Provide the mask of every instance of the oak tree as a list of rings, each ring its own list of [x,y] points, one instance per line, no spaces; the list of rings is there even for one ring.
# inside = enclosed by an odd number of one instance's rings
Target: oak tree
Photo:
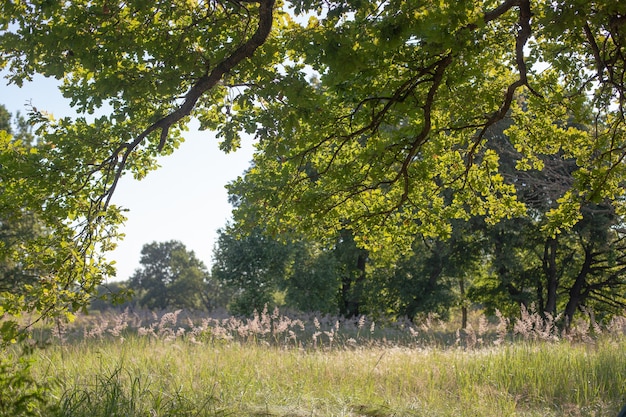
[[[546,231],[555,235],[579,222],[583,204],[611,201],[618,215],[624,214],[624,81],[626,33],[626,4],[610,0],[568,1],[493,0],[448,2],[415,0],[314,2],[310,0],[195,0],[143,1],[82,0],[69,2],[41,1],[0,2],[0,67],[8,71],[8,81],[19,85],[36,74],[59,79],[61,90],[79,113],[77,117],[56,120],[42,109],[31,108],[31,120],[37,124],[37,147],[27,147],[0,131],[1,216],[28,206],[51,232],[45,241],[26,242],[30,268],[46,270],[24,299],[6,292],[0,293],[1,313],[27,309],[53,313],[81,307],[88,292],[113,271],[102,255],[114,245],[124,212],[110,202],[116,186],[126,173],[140,178],[156,167],[155,156],[175,151],[190,118],[197,118],[202,128],[216,130],[224,150],[237,148],[240,132],[255,133],[259,144],[252,168],[230,188],[252,203],[238,206],[235,219],[250,230],[260,224],[273,231],[296,228],[327,239],[347,229],[370,257],[390,258],[409,251],[416,236],[449,236],[452,220],[479,215],[494,223],[504,217],[526,214],[526,206],[516,198],[516,189],[500,174],[498,153],[486,146],[486,131],[507,115],[514,121],[507,133],[522,156],[516,169],[542,168],[541,156],[559,153],[578,162],[573,183],[558,196],[556,205],[547,213]]]
[[[608,1],[565,2],[513,0],[500,2],[432,2],[428,1],[344,2],[333,3],[322,18],[310,18],[307,25],[293,27],[284,40],[291,60],[274,72],[274,82],[247,89],[239,100],[243,107],[233,117],[242,127],[256,122],[259,147],[252,168],[231,187],[232,192],[246,195],[257,204],[240,206],[234,214],[240,223],[264,222],[278,230],[298,227],[324,237],[346,227],[354,230],[357,242],[374,256],[406,252],[416,235],[438,236],[450,234],[450,219],[465,219],[478,214],[493,224],[501,218],[524,215],[526,208],[499,170],[499,154],[487,146],[487,131],[508,116],[513,122],[507,131],[515,148],[523,155],[515,169],[543,168],[541,156],[557,154],[573,159],[578,165],[571,184],[555,197],[557,202],[547,214],[546,230],[554,235],[576,223],[581,217],[580,208],[589,201],[612,200],[623,214],[624,142],[624,34],[626,30],[626,6]],[[309,10],[313,2],[296,2],[296,9]],[[247,110],[255,100],[263,103],[253,111]]]
[[[37,311],[44,317],[68,313],[85,306],[98,284],[114,273],[114,267],[103,255],[112,249],[119,237],[118,226],[124,221],[123,210],[110,202],[121,176],[130,174],[140,179],[156,166],[157,155],[170,153],[178,146],[190,117],[199,118],[203,129],[225,124],[230,85],[242,85],[262,78],[262,69],[277,60],[271,43],[263,51],[257,51],[268,39],[273,26],[279,27],[281,14],[273,0],[173,1],[146,2],[142,0],[123,2],[99,0],[69,2],[0,1],[0,69],[5,69],[9,82],[20,86],[36,74],[58,79],[61,91],[77,112],[77,116],[55,119],[50,109],[29,108],[30,121],[36,125],[37,147],[28,147],[5,132],[0,132],[0,157],[1,217],[29,208],[49,231],[46,239],[24,241],[23,269],[43,271],[25,296],[6,291],[0,292],[0,316],[16,315],[23,311]],[[237,146],[231,136],[225,135],[224,148]],[[10,319],[7,329],[17,329],[17,321]],[[14,333],[6,331],[4,339],[11,339]]]

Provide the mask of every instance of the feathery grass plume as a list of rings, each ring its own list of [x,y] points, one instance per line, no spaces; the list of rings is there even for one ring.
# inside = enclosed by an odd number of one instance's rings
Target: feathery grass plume
[[[366,317],[365,315],[361,315],[359,318],[358,323],[358,329],[361,330],[364,326],[366,321]]]
[[[160,322],[159,320],[158,328],[159,332],[164,331],[168,328],[168,324],[169,325],[173,326],[177,324],[179,314],[182,312],[182,309],[178,309],[173,312],[164,313],[161,317]]]
[[[335,338],[335,329],[333,328],[329,331],[325,331],[322,333],[328,337],[328,348],[331,349],[332,349],[334,340]]]
[[[496,333],[497,337],[494,341],[494,345],[499,346],[505,341],[508,334],[508,330],[510,322],[510,320],[503,315],[499,309],[496,309],[495,312],[496,316],[498,319],[498,323],[496,327]]]
[[[482,337],[487,333],[488,329],[488,321],[484,314],[479,315],[478,324],[478,328],[477,333],[479,338],[481,338],[481,344],[482,342]]]
[[[476,332],[473,327],[471,323],[468,323],[465,329],[463,329],[464,332],[466,336],[465,340],[466,344],[466,348],[471,349],[469,350],[476,348],[479,344],[479,339]]]
[[[610,320],[606,327],[606,330],[609,335],[613,335],[622,336],[626,335],[626,316],[613,316]]]
[[[86,325],[83,329],[83,337],[86,339],[94,338],[92,339],[99,339],[103,337],[107,331],[108,327],[108,320],[102,320],[95,323],[91,328]]]
[[[51,330],[51,334],[52,338],[57,340],[62,344],[67,342],[68,338],[68,325],[67,321],[61,318],[54,319],[54,324]]]
[[[317,331],[313,333],[312,338],[312,343],[313,349],[317,349],[318,347],[318,341],[319,335],[320,337],[322,333],[321,331]]]
[[[114,327],[106,330],[113,336],[116,337],[120,337],[123,330],[125,330],[128,326],[128,311],[126,310],[116,317],[114,323]]]
[[[562,332],[562,338],[567,340],[571,342],[576,342],[589,343],[593,341],[594,336],[590,331],[589,323],[585,319],[581,317],[576,317],[567,329]]]
[[[605,327],[597,323],[592,335],[589,331],[589,321],[582,317],[576,319],[566,334],[561,334],[557,325],[560,316],[540,315],[533,308],[521,306],[519,316],[511,321],[497,310],[492,324],[480,311],[472,313],[465,330],[460,329],[457,322],[443,322],[434,314],[425,315],[423,321],[416,323],[409,320],[378,318],[376,322],[368,320],[365,315],[352,319],[331,316],[327,314],[297,313],[284,314],[277,307],[270,313],[265,309],[248,318],[223,315],[191,314],[180,310],[159,313],[140,310],[132,312],[128,309],[87,315],[78,315],[75,323],[62,323],[56,328],[48,327],[48,334],[52,334],[52,339],[90,340],[117,339],[121,341],[132,335],[163,341],[187,340],[194,344],[207,343],[255,343],[287,348],[293,347],[306,349],[354,347],[355,343],[362,347],[380,346],[441,347],[462,346],[466,349],[474,349],[484,346],[489,340],[496,346],[501,345],[507,338],[542,341],[556,341],[562,338],[571,341],[589,342],[595,338],[625,333],[626,318],[615,316]]]
[[[533,326],[533,321],[530,314],[528,310],[523,303],[521,306],[521,316],[515,320],[513,330],[515,334],[521,335],[525,340],[531,337]]]
[[[560,339],[558,326],[556,324],[561,316],[553,317],[550,313],[545,313],[545,317],[538,313],[533,304],[528,308],[522,304],[520,308],[520,317],[515,319],[513,330],[514,335],[520,335],[524,340],[529,340],[557,341]]]

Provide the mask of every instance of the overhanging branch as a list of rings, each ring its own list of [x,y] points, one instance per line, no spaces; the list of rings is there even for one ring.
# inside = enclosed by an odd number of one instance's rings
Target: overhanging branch
[[[160,130],[160,141],[158,147],[158,151],[162,150],[167,140],[169,130],[172,126],[191,113],[200,97],[206,92],[215,87],[222,78],[226,74],[244,60],[250,58],[259,47],[264,44],[272,29],[274,4],[276,0],[267,0],[247,1],[242,2],[259,4],[257,29],[251,37],[234,51],[220,62],[207,74],[198,79],[184,97],[183,103],[174,111],[149,126],[131,142],[120,145],[108,161],[103,162],[102,167],[114,164],[114,177],[112,183],[103,196],[104,202],[103,208],[108,207],[117,185],[125,169],[128,159],[136,148],[151,134]]]
[[[504,3],[511,3],[511,7],[515,5],[519,6],[519,18],[518,22],[519,28],[516,39],[515,53],[516,65],[519,75],[519,79],[509,85],[505,93],[501,107],[489,117],[480,132],[476,135],[473,145],[469,150],[466,157],[466,177],[473,162],[474,158],[487,130],[492,126],[505,118],[510,108],[514,98],[515,92],[521,87],[527,87],[534,95],[541,96],[528,84],[527,72],[527,68],[524,55],[524,48],[532,33],[530,23],[532,15],[530,4],[530,0],[519,0]]]

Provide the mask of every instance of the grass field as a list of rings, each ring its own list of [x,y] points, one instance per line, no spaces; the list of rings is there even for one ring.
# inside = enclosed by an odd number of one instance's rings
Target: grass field
[[[32,373],[37,381],[49,381],[46,403],[54,405],[42,415],[86,417],[137,416],[277,416],[285,417],[332,416],[616,416],[626,399],[626,320],[622,319],[607,327],[597,327],[595,336],[583,331],[564,337],[550,324],[541,323],[532,315],[509,325],[518,330],[505,333],[500,323],[489,323],[480,317],[468,331],[451,333],[450,324],[442,323],[383,325],[367,321],[341,322],[328,318],[291,319],[277,313],[266,312],[250,320],[238,321],[233,318],[194,320],[170,313],[150,318],[128,315],[90,318],[47,346],[33,350]]]

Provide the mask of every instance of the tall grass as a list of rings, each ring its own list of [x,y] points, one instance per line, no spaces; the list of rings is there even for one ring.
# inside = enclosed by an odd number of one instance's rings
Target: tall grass
[[[333,416],[544,416],[615,416],[623,398],[626,370],[626,342],[608,341],[593,345],[560,343],[549,345],[524,342],[499,347],[469,351],[457,349],[421,349],[382,347],[309,351],[236,343],[209,346],[192,344],[183,341],[169,342],[131,337],[124,342],[89,342],[74,346],[57,346],[40,353],[39,372],[56,375],[62,382],[54,393],[60,400],[62,416],[216,416],[220,415]]]
[[[598,328],[593,338],[582,328],[566,337],[554,327],[529,314],[507,327],[517,331],[503,331],[502,322],[489,324],[484,318],[476,317],[472,328],[457,332],[435,320],[415,326],[409,323],[381,324],[362,319],[343,321],[332,318],[289,318],[276,312],[263,312],[248,320],[229,318],[195,320],[175,312],[155,316],[126,313],[80,324],[83,329],[67,330],[63,343],[55,343],[35,352],[35,374],[40,379],[56,378],[59,382],[49,392],[58,406],[55,416],[91,417],[120,416],[276,416],[288,417],[323,416],[615,416],[626,399],[626,341],[623,321],[616,321],[602,329]]]
[[[251,343],[289,348],[312,349],[326,349],[371,346],[444,347],[457,347],[472,348],[498,345],[515,340],[589,342],[601,336],[626,335],[626,317],[616,316],[604,326],[579,318],[565,333],[557,325],[557,319],[550,316],[545,317],[530,309],[522,308],[520,316],[512,322],[496,311],[496,317],[489,320],[479,312],[475,313],[464,330],[460,328],[460,323],[440,321],[437,317],[429,315],[420,323],[414,323],[408,320],[389,320],[373,321],[365,316],[349,319],[325,315],[305,314],[300,313],[287,315],[276,308],[271,313],[266,309],[247,318],[224,315],[206,315],[190,314],[181,310],[158,313],[147,311],[111,311],[101,314],[83,315],[71,326],[57,324],[50,329],[43,329],[38,338],[59,343],[64,343],[85,340],[124,340],[128,335],[168,341],[186,340],[192,343],[215,343],[228,342]]]

